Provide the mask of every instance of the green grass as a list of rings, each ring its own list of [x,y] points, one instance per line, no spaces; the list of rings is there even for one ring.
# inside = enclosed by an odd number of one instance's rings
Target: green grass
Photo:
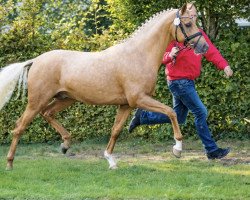
[[[71,149],[68,156],[61,155],[57,144],[49,145],[45,144],[27,145],[19,145],[15,159],[13,171],[5,171],[6,160],[5,157],[8,150],[8,146],[1,146],[0,155],[0,199],[94,199],[233,199],[250,199],[250,184],[249,145],[245,142],[239,142],[231,141],[229,145],[233,147],[233,151],[228,158],[220,161],[208,161],[200,148],[200,143],[196,141],[185,141],[185,151],[182,159],[177,159],[173,158],[170,151],[172,144],[158,143],[149,143],[138,140],[134,142],[125,142],[119,141],[115,149],[115,154],[118,161],[118,170],[109,170],[107,161],[103,159],[102,154],[106,144],[91,141],[75,145]],[[72,156],[72,152],[77,153]]]

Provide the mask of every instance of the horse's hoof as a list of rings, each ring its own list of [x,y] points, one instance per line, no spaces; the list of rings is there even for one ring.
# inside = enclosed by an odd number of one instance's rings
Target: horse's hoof
[[[118,168],[117,165],[112,165],[114,166],[109,166],[109,169],[114,170]]]
[[[177,158],[181,158],[181,155],[182,151],[177,149],[173,147],[172,151],[173,155]]]
[[[69,148],[66,148],[62,142],[60,146],[61,147],[61,151],[63,154],[67,154],[66,153]]]
[[[12,171],[13,169],[13,165],[7,164],[6,169],[6,171]]]
[[[109,169],[113,169],[111,170],[117,169],[117,165],[112,155],[110,154],[106,151],[104,153],[104,157],[106,158],[109,163]]]
[[[13,167],[6,167],[6,171],[12,171],[13,169]]]

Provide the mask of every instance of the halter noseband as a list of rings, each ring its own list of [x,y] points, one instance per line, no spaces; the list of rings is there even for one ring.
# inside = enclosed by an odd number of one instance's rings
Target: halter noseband
[[[199,41],[202,35],[202,33],[200,32],[198,32],[190,36],[187,36],[186,32],[185,31],[182,23],[180,19],[182,18],[179,14],[179,9],[176,14],[176,18],[175,21],[177,18],[177,23],[178,24],[174,23],[176,27],[175,34],[176,41],[179,42],[178,39],[177,34],[177,30],[179,26],[181,30],[181,31],[183,34],[185,38],[184,43],[185,46],[187,46],[188,42],[194,38],[200,36],[198,40],[194,46],[194,48],[195,48]]]

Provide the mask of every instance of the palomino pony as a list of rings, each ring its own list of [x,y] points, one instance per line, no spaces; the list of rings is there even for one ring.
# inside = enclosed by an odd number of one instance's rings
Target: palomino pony
[[[13,164],[14,156],[18,142],[25,129],[35,116],[40,113],[44,119],[54,127],[60,134],[64,142],[60,145],[64,154],[70,146],[70,135],[55,118],[55,114],[71,105],[77,101],[97,105],[119,105],[118,111],[112,128],[111,137],[104,154],[109,163],[110,168],[116,168],[116,163],[112,155],[113,150],[118,136],[125,122],[133,108],[140,108],[155,112],[159,112],[168,115],[171,120],[175,139],[181,144],[182,137],[176,115],[173,109],[153,99],[152,95],[154,91],[158,72],[166,46],[173,40],[183,41],[198,53],[205,53],[208,49],[208,45],[190,16],[186,3],[181,10],[172,10],[164,11],[155,15],[151,20],[146,23],[131,37],[125,41],[100,52],[83,52],[64,50],[56,50],[45,53],[31,60],[21,63],[13,64],[4,68],[0,74],[0,78],[4,78],[0,85],[0,110],[9,99],[18,81],[26,78],[28,72],[28,78],[22,82],[28,83],[28,104],[22,116],[17,120],[15,129],[13,131],[13,139],[7,157],[7,169],[13,169]]]

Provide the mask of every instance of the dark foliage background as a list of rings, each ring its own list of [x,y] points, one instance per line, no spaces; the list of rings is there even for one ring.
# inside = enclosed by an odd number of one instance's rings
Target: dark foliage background
[[[83,51],[98,51],[104,49],[129,36],[138,26],[155,13],[164,9],[181,7],[184,1],[168,1],[164,0],[154,1],[144,0],[140,1],[126,0],[60,0],[56,1],[48,0],[0,0],[0,66],[4,67],[11,63],[23,61],[37,56],[47,51],[55,49],[67,49]],[[244,118],[250,119],[250,78],[249,55],[250,32],[248,28],[238,28],[233,19],[241,17],[249,19],[249,6],[247,1],[237,1],[237,8],[234,1],[223,0],[218,2],[210,1],[206,3],[202,1],[196,1],[196,5],[199,11],[200,24],[220,50],[222,54],[229,62],[235,73],[232,78],[227,79],[223,76],[223,72],[219,71],[204,59],[201,77],[196,80],[197,90],[209,112],[208,122],[215,138],[235,138],[239,139],[250,138],[250,124],[246,122]],[[78,103],[57,115],[58,119],[72,134],[73,139],[79,141],[91,138],[107,139],[110,133],[116,111],[116,106],[91,106]],[[11,131],[14,127],[15,122],[24,110],[27,101],[12,99],[0,112],[0,143],[9,143],[11,139]],[[51,142],[60,140],[59,136],[39,115],[28,128],[20,142]],[[168,139],[173,137],[172,127],[168,124],[152,126],[144,126],[137,129],[132,135],[152,140],[161,140]],[[160,69],[156,90],[156,98],[172,107],[172,98],[166,86],[164,72],[164,66]],[[187,137],[197,137],[194,127],[193,115],[189,115],[186,124],[181,127],[183,134]],[[127,129],[128,121],[122,133],[123,137],[129,137]]]

